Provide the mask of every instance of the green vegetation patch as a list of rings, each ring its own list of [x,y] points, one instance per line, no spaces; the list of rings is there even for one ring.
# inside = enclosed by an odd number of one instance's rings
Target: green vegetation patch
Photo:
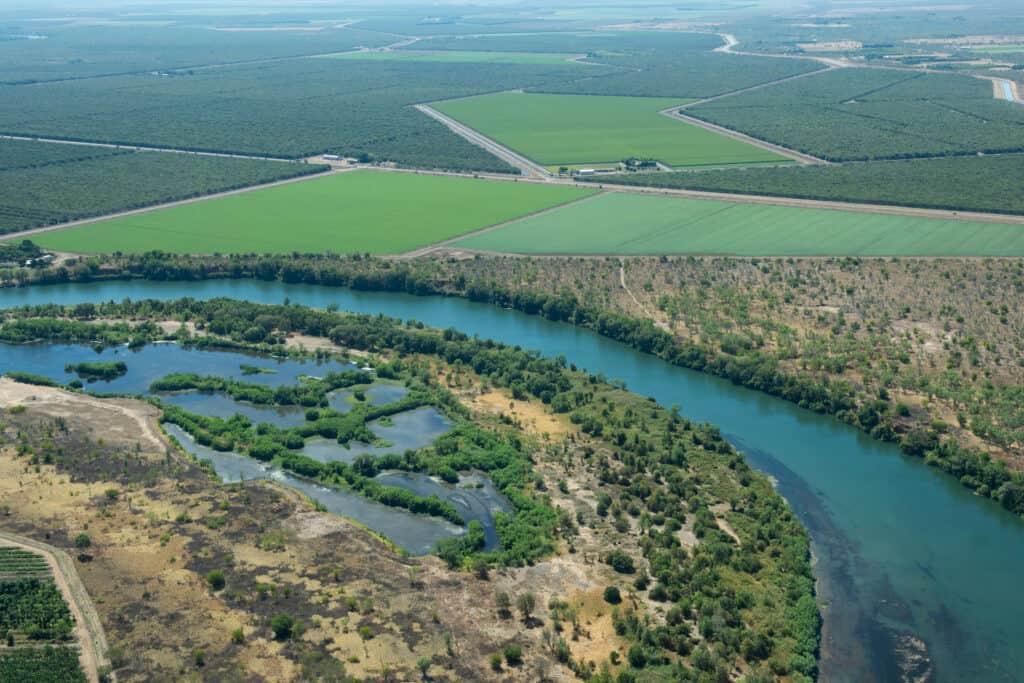
[[[177,253],[233,253],[350,252],[399,253],[575,200],[593,192],[583,189],[415,174],[356,171],[328,176],[40,235],[37,241],[48,248],[82,253],[163,251]]]
[[[325,55],[324,58],[369,61],[396,61],[464,63],[531,64],[563,64],[569,61],[570,57],[564,54],[540,53],[465,52],[459,51],[433,51],[429,52],[399,51],[377,52],[365,51],[367,52],[353,52]]]
[[[491,137],[542,164],[549,165],[596,164],[620,161],[629,158],[653,158],[673,167],[690,167],[784,162],[783,157],[759,148],[659,114],[661,110],[686,103],[678,99],[627,97],[501,93],[438,103],[433,106],[440,111]]]
[[[913,256],[1024,256],[1024,226],[788,207],[615,193],[610,193],[595,199],[459,241],[456,246],[489,251],[524,253],[655,254],[730,254],[747,256],[820,255]]]

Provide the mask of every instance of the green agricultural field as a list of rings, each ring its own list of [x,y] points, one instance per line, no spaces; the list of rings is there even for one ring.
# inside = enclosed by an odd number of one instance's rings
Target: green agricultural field
[[[479,250],[516,253],[591,254],[712,254],[754,256],[862,255],[867,256],[1024,256],[1024,226],[774,206],[609,192],[596,198],[461,240],[456,246]]]
[[[660,98],[511,93],[502,93],[436,103],[435,108],[543,165],[578,165],[612,163],[631,157],[656,159],[672,167],[728,166],[786,162],[785,158],[759,148],[659,114],[661,110],[683,104],[685,100]]]
[[[452,51],[430,52],[416,52],[404,51],[372,52],[351,52],[326,55],[322,58],[370,61],[438,62],[465,63],[527,64],[564,64],[570,60],[570,56],[565,54],[537,53],[479,52],[460,52]]]
[[[233,195],[38,235],[34,240],[44,248],[81,253],[166,251],[176,253],[233,253],[350,252],[400,253],[584,197],[594,191],[576,188],[392,172],[354,171]]]

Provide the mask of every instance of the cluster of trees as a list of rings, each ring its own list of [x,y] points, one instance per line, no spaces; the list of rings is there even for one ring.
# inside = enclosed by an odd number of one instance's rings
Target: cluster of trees
[[[330,372],[323,377],[294,386],[284,385],[273,387],[261,384],[238,381],[227,378],[212,376],[204,376],[193,373],[177,373],[165,376],[150,384],[151,392],[196,391],[223,393],[237,400],[258,404],[283,406],[298,405],[308,407],[326,407],[328,403],[327,394],[338,389],[373,384],[374,378],[371,373],[354,371]]]
[[[1015,190],[1015,179],[1024,176],[1024,155],[1001,155],[997,156],[968,156],[921,160],[900,160],[825,166],[800,166],[769,168],[730,169],[697,173],[656,173],[639,176],[627,174],[588,179],[595,182],[748,194],[785,196],[820,200],[915,206],[940,209],[1024,214],[1024,197]]]
[[[68,638],[73,627],[73,620],[60,592],[52,581],[33,578],[26,578],[0,582],[0,633],[22,633],[32,640],[58,641]]]
[[[90,381],[101,380],[110,381],[127,373],[127,364],[123,361],[113,361],[109,362],[82,362],[75,364],[69,364],[65,366],[65,372],[77,374],[79,378]]]
[[[964,75],[865,69],[838,69],[686,109],[687,114],[775,143],[833,161],[888,159],[1015,152],[1024,151],[1020,133],[1024,115],[1013,103],[992,99],[990,83]]]
[[[7,263],[13,264],[19,266],[26,260],[35,258],[41,255],[42,251],[39,247],[29,240],[23,240],[17,243],[7,242],[0,244],[0,264]]]

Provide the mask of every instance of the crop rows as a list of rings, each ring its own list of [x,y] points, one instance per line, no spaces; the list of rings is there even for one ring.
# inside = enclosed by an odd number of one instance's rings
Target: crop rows
[[[0,171],[27,168],[35,168],[56,164],[71,163],[84,160],[129,153],[124,150],[90,146],[55,144],[26,140],[0,139]]]
[[[459,247],[497,252],[567,254],[704,254],[758,256],[823,256],[846,255],[883,256],[1024,256],[1024,232],[1019,225],[998,224],[763,205],[619,193],[609,193],[595,199],[467,237],[455,244]]]
[[[0,547],[0,575],[36,574],[49,571],[49,567],[45,559],[39,555],[19,548],[7,547]]]
[[[42,648],[24,647],[0,650],[0,681],[11,682],[31,681],[33,683],[85,683],[87,679],[80,667],[77,651],[71,648],[46,646]]]
[[[904,71],[857,69],[840,69],[692,107],[686,112],[694,116],[781,145],[834,161],[905,158],[1024,151],[1024,107],[992,98],[990,83],[960,75],[909,73]]]

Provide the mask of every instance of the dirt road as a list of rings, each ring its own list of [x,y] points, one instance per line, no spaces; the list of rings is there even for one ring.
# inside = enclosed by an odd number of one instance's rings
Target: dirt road
[[[488,137],[427,105],[422,104],[413,106],[418,110],[443,124],[458,135],[498,157],[507,163],[519,169],[527,176],[542,178],[550,177],[551,173],[545,168]]]

